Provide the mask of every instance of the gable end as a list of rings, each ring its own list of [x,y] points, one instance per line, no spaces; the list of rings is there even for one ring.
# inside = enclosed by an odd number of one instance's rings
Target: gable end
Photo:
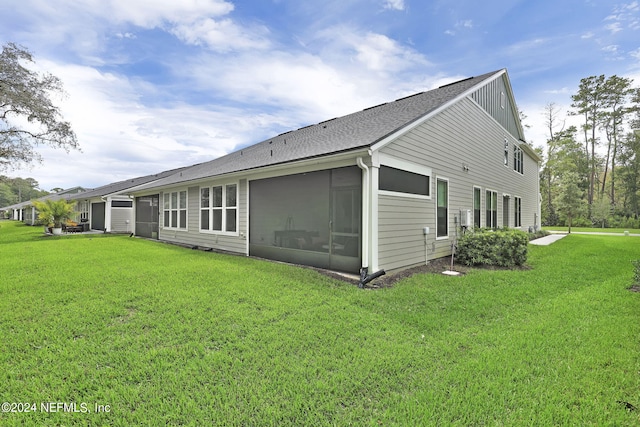
[[[481,86],[471,94],[471,98],[481,106],[486,111],[515,138],[519,140],[525,140],[520,121],[518,110],[513,97],[512,92],[505,73],[498,78],[492,80]]]

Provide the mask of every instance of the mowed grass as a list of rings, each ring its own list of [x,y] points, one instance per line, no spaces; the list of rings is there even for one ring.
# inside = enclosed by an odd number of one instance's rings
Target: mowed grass
[[[640,294],[628,291],[633,275],[631,260],[640,259],[640,239],[631,237],[571,235],[547,247],[530,247],[529,270],[509,271],[474,270],[464,276],[416,275],[388,289],[362,290],[303,268],[242,257],[202,252],[125,236],[99,235],[43,238],[41,228],[0,221],[0,396],[3,402],[37,403],[37,413],[0,413],[0,425],[241,425],[245,426],[320,425],[639,425],[640,404]],[[41,402],[76,402],[78,412],[42,412]],[[109,412],[95,412],[95,405],[108,405]]]
[[[608,233],[622,233],[629,232],[629,234],[640,234],[640,229],[628,228],[609,228],[587,227],[572,227],[571,230],[573,232],[585,232]],[[554,231],[558,231],[567,232],[569,227],[551,226],[547,226],[543,229]]]

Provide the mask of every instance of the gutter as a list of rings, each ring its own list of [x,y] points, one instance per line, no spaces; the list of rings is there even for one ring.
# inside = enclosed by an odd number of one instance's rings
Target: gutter
[[[356,161],[358,166],[363,172],[363,182],[362,219],[362,259],[362,266],[360,270],[360,279],[358,285],[359,288],[364,288],[364,285],[385,274],[384,269],[372,274],[369,274],[369,257],[370,235],[369,225],[370,223],[370,203],[369,199],[370,191],[370,171],[368,167],[363,161],[362,157],[357,157]],[[367,153],[371,156],[371,150]]]

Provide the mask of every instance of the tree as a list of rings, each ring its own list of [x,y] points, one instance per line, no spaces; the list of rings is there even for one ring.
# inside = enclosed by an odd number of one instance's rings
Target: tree
[[[34,59],[29,51],[13,43],[7,43],[0,54],[0,169],[15,167],[20,163],[42,162],[42,157],[36,151],[36,147],[44,145],[65,149],[68,153],[69,149],[79,149],[77,138],[69,122],[64,121],[59,109],[50,99],[53,94],[64,95],[61,80],[48,73],[38,73],[25,67],[34,63]]]
[[[34,178],[11,178],[0,174],[0,192],[2,192],[2,196],[0,198],[0,207],[8,206],[13,204],[22,202],[28,200],[35,199],[50,193],[39,189],[39,184]]]
[[[625,215],[632,216],[637,220],[640,216],[640,135],[632,132],[626,135],[621,145],[620,156],[621,169],[620,174],[623,185],[623,207]]]
[[[611,214],[611,205],[609,201],[605,197],[601,197],[598,201],[594,202],[592,209],[592,214],[591,218],[593,222],[601,224],[601,228],[605,228],[606,222],[610,218]]]
[[[598,143],[598,139],[596,135],[597,127],[601,120],[604,103],[603,91],[603,87],[605,83],[605,75],[593,76],[581,79],[578,91],[575,95],[572,95],[572,107],[578,110],[573,114],[579,114],[584,116],[585,122],[582,126],[585,138],[585,151],[589,157],[590,168],[589,185],[587,195],[588,204],[590,209],[594,199],[596,176],[597,161],[596,156],[596,147]]]
[[[541,194],[545,195],[546,202],[543,206],[542,213],[542,220],[545,225],[557,225],[557,217],[553,203],[553,192],[554,164],[557,158],[558,140],[556,130],[559,124],[558,119],[559,109],[555,103],[548,103],[544,109],[545,124],[549,132],[547,143],[547,147],[546,160],[541,171]],[[561,133],[564,128],[564,120],[560,131]]]
[[[0,182],[0,207],[4,207],[12,205],[17,202],[17,198],[11,190],[11,188],[8,184]]]
[[[559,211],[565,215],[569,233],[571,233],[572,219],[579,216],[583,202],[582,198],[583,192],[579,186],[579,178],[577,172],[569,172],[564,174],[560,183],[560,192],[558,195],[556,203]]]
[[[616,158],[618,150],[619,135],[621,131],[624,119],[630,110],[626,105],[629,98],[633,91],[631,87],[633,79],[623,78],[613,75],[606,80],[602,88],[602,96],[605,110],[601,117],[601,126],[605,131],[608,144],[606,159],[603,172],[602,187],[601,191],[604,195],[610,159],[611,163],[611,185],[610,195],[611,205],[615,206],[615,174]]]
[[[573,125],[568,128],[552,132],[554,138],[547,140],[547,152],[546,159],[541,172],[541,194],[545,195],[545,201],[542,205],[543,225],[557,225],[559,218],[557,212],[556,200],[560,190],[560,184],[564,175],[571,172],[576,173],[578,177],[578,184],[581,190],[585,191],[588,187],[589,167],[587,157],[580,144],[576,139],[577,130]]]

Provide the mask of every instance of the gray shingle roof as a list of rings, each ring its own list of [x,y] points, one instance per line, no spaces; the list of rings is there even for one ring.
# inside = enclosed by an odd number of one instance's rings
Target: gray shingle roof
[[[145,184],[150,183],[175,174],[185,169],[185,167],[175,169],[141,177],[138,177],[117,182],[108,184],[91,190],[72,195],[67,199],[74,200],[82,200],[105,196],[112,194],[120,193],[128,189]]]
[[[172,175],[149,184],[137,187],[135,191],[168,186],[185,182],[268,166],[369,147],[393,133],[405,127],[484,81],[501,72],[500,70],[443,86],[437,89],[419,93],[344,116],[281,134],[211,161],[192,166]]]
[[[78,186],[69,189],[63,190],[57,193],[51,193],[47,195],[31,200],[25,201],[12,205],[0,208],[0,210],[21,209],[32,205],[33,200],[43,201],[50,200],[55,201],[61,199],[66,199],[68,200],[78,193],[86,191],[83,187]]]

